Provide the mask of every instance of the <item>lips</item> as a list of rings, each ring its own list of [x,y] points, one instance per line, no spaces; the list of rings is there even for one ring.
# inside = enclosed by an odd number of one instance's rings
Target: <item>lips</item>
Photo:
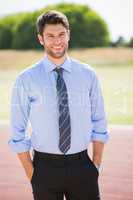
[[[53,47],[53,50],[57,50],[57,51],[62,49],[62,47]]]

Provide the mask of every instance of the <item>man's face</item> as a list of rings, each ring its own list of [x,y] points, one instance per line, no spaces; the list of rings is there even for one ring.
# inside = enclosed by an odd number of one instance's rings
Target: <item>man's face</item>
[[[47,54],[54,58],[59,58],[63,57],[66,52],[68,48],[68,44],[70,36],[69,30],[67,30],[62,24],[52,25],[54,24],[49,24],[47,25],[46,25],[42,35],[43,36],[39,35],[38,36],[40,42],[44,47]]]

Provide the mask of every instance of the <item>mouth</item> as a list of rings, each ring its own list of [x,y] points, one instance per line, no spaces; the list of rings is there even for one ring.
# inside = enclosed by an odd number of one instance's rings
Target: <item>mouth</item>
[[[59,47],[53,47],[53,50],[58,51],[62,50],[64,48],[61,46],[57,46]]]

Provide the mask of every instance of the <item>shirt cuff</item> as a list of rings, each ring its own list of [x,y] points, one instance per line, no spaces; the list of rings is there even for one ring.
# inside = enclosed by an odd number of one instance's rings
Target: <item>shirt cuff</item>
[[[98,132],[92,131],[91,140],[92,141],[100,141],[104,143],[106,143],[108,141],[109,137],[109,136],[108,132]]]
[[[22,140],[18,140],[10,139],[8,143],[10,147],[14,152],[19,153],[30,151],[31,147],[31,140],[29,139]]]

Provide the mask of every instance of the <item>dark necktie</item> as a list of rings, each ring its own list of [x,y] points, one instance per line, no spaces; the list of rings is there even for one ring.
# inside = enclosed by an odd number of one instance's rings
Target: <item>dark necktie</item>
[[[57,89],[58,98],[59,112],[59,131],[60,135],[59,140],[59,147],[60,149],[64,154],[69,150],[71,142],[71,131],[70,116],[69,112],[68,97],[67,90],[65,82],[63,78],[63,68],[56,68],[55,70],[57,73],[58,74],[56,87]]]

